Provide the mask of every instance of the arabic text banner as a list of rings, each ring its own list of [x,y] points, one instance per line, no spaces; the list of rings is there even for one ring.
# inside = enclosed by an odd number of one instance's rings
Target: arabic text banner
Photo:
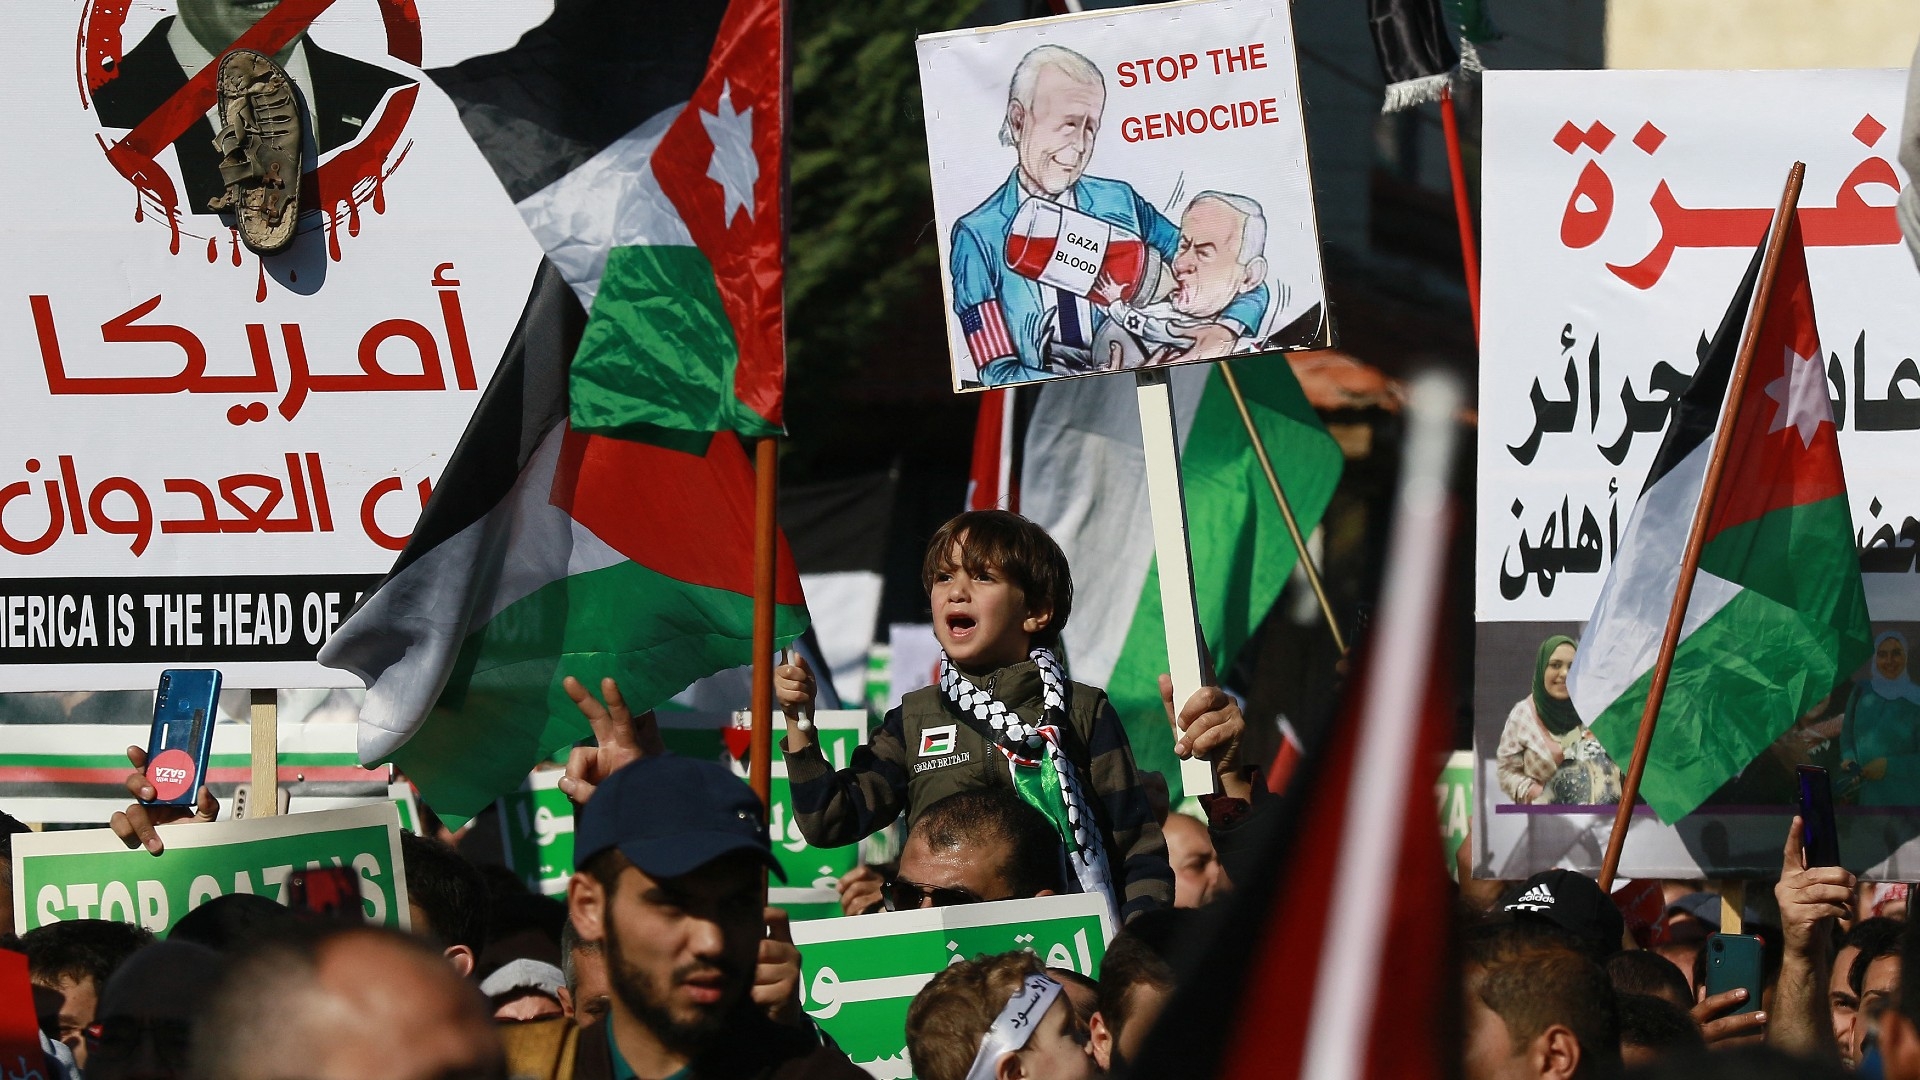
[[[129,849],[109,830],[22,834],[14,838],[14,919],[20,933],[59,921],[90,918],[136,923],[162,936],[182,917],[209,900],[232,893],[263,895],[283,904],[287,876],[297,869],[348,865],[358,874],[364,914],[368,922],[409,930],[409,911],[397,813],[390,803],[346,809],[236,821],[159,826],[167,850],[157,857],[139,848]]]
[[[802,953],[802,1004],[809,1014],[853,1060],[875,1077],[903,1080],[912,1076],[904,1035],[907,1009],[918,990],[953,961],[1023,949],[1036,953],[1047,966],[1067,968],[1096,980],[1107,942],[1116,931],[1104,901],[1099,896],[1077,894],[877,914],[794,924],[793,936]]]
[[[174,2],[87,1],[19,9],[0,43],[0,63],[9,73],[9,133],[26,152],[0,157],[0,235],[10,256],[0,274],[0,354],[9,393],[0,398],[0,579],[0,691],[150,687],[162,666],[220,665],[228,687],[322,687],[352,682],[311,659],[356,597],[392,564],[491,374],[525,300],[541,251],[428,70],[500,49],[548,16],[551,2],[501,0],[479,18],[459,5],[346,0],[297,8],[243,4],[221,19],[176,17]],[[300,215],[292,248],[266,259],[248,252],[208,199],[220,193],[211,83],[188,80],[232,43],[201,38],[233,33],[269,36],[289,49],[288,71],[309,105]]]
[[[1911,468],[1920,450],[1920,275],[1901,239],[1893,205],[1907,178],[1896,161],[1906,75],[1903,71],[1490,71],[1486,78],[1483,172],[1485,257],[1476,526],[1475,875],[1517,879],[1552,866],[1597,870],[1614,808],[1526,802],[1525,750],[1538,724],[1531,706],[1537,653],[1550,635],[1578,636],[1589,615],[1672,412],[1770,220],[1792,161],[1808,164],[1800,209],[1829,395],[1839,432],[1870,611],[1878,633],[1920,619],[1920,497]],[[1636,816],[1624,850],[1623,875],[1674,877],[1777,873],[1798,763],[1840,765],[1861,726],[1856,691],[1862,671],[1695,814],[1672,829]],[[1896,879],[1920,873],[1920,775],[1864,797],[1841,793],[1849,867]],[[1783,357],[1757,357],[1753,378],[1773,379]]]

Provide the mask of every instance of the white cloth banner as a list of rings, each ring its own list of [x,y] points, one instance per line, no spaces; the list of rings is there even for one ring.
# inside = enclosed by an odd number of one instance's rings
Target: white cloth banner
[[[1808,164],[1800,210],[1821,338],[1875,630],[1920,619],[1920,490],[1910,475],[1920,444],[1920,274],[1901,239],[1893,206],[1906,177],[1896,162],[1906,73],[1893,70],[1696,72],[1608,71],[1487,72],[1485,84],[1483,187],[1485,261],[1476,527],[1476,874],[1512,878],[1554,865],[1595,869],[1613,811],[1521,804],[1501,783],[1498,749],[1506,745],[1514,777],[1526,744],[1544,745],[1528,727],[1537,650],[1549,635],[1578,635],[1591,610],[1677,398],[1725,311],[1778,202],[1792,161]],[[1624,872],[1673,876],[1778,870],[1795,761],[1837,754],[1847,688],[1842,687],[1833,714],[1805,723],[1713,801],[1739,804],[1740,813],[1704,810],[1672,830],[1637,818],[1625,847]],[[1908,850],[1897,813],[1858,821],[1861,840],[1848,865],[1920,875],[1920,850]]]

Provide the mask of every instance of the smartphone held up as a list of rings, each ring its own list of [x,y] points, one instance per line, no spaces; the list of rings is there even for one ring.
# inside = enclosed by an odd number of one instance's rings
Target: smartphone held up
[[[168,669],[161,673],[156,694],[152,725],[147,750],[146,776],[156,795],[148,804],[194,807],[205,782],[222,679],[220,671],[209,669]]]
[[[1797,767],[1799,805],[1805,866],[1810,867],[1841,866],[1838,832],[1833,809],[1831,783],[1826,769],[1817,766],[1801,765]]]

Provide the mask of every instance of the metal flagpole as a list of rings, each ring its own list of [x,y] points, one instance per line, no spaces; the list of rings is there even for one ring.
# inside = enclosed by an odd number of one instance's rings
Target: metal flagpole
[[[1480,318],[1479,264],[1455,107],[1450,86],[1443,88],[1438,104],[1441,116],[1462,251],[1464,273],[1476,343],[1479,338]]]

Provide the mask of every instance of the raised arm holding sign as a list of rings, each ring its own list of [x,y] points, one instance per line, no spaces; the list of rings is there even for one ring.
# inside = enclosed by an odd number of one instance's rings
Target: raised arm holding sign
[[[1230,573],[1226,566],[1194,566],[1180,456],[1195,423],[1191,402],[1174,402],[1165,366],[1331,344],[1288,12],[1177,3],[1153,10],[1091,13],[922,37],[918,42],[937,220],[942,236],[954,388],[959,391],[1128,370],[1136,372],[1145,489],[1149,492],[1160,609],[1174,702],[1191,703],[1209,681],[1204,623],[1218,628],[1226,616],[1213,581]],[[1214,772],[1176,722],[1174,754],[1185,794],[1213,793]],[[1096,669],[1110,658],[1092,649],[1068,658]],[[1205,610],[1196,594],[1196,571],[1210,575]],[[1117,115],[1118,138],[1099,139],[1109,115]],[[1047,468],[1094,469],[1099,462],[1061,461]],[[1268,485],[1286,511],[1279,478],[1270,471]],[[1156,748],[1154,766],[1167,771],[1175,762]],[[1305,559],[1305,538],[1296,528],[1292,543]],[[1256,443],[1260,436],[1245,410],[1241,419]]]

